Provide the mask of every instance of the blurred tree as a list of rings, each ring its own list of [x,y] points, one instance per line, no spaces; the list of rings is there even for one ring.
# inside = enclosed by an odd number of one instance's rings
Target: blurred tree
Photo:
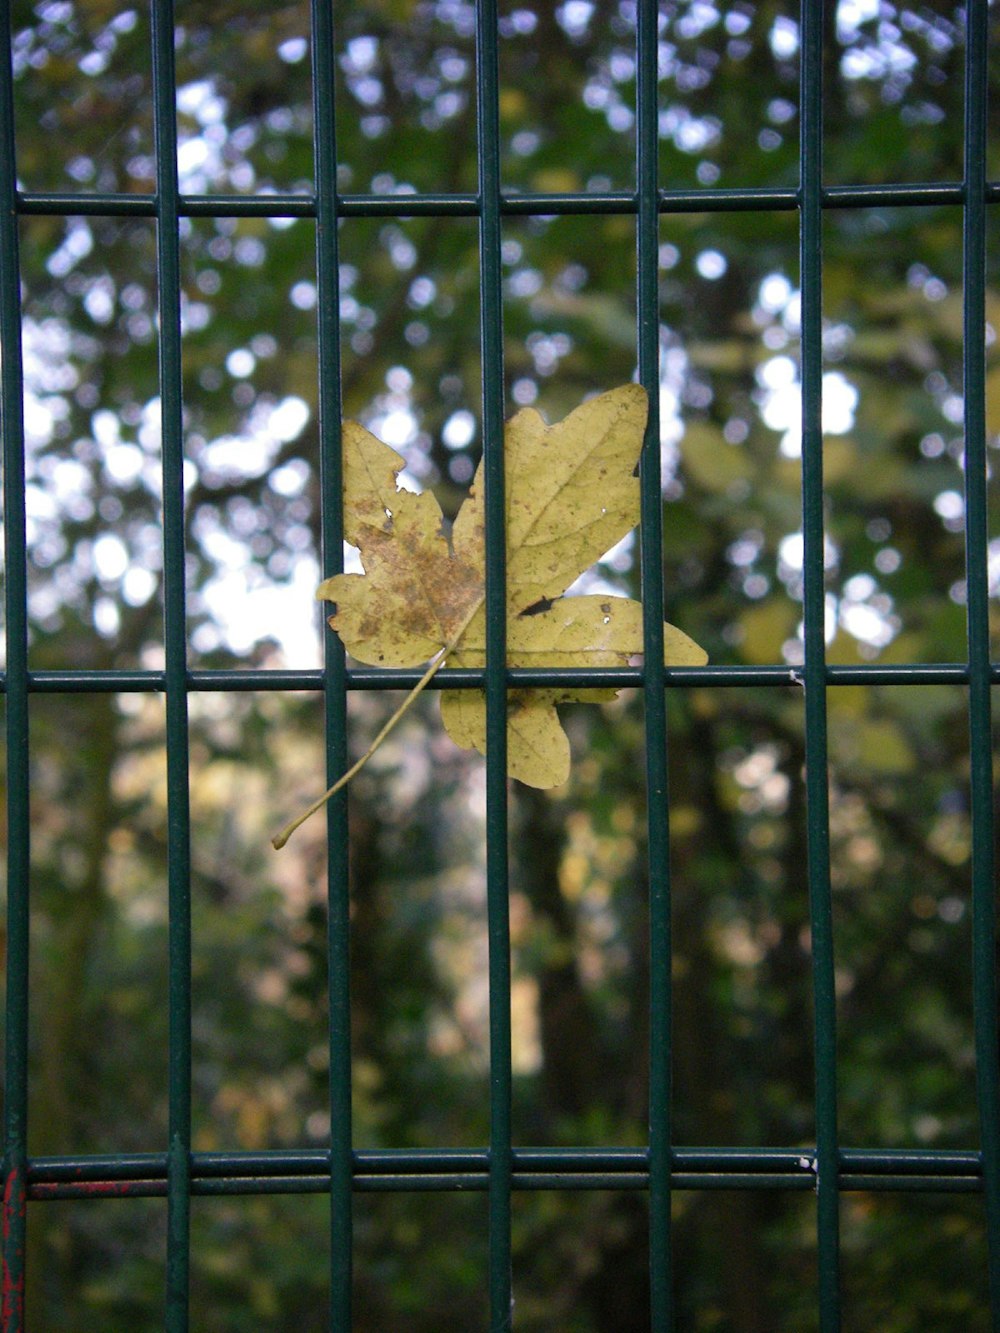
[[[148,16],[108,0],[14,0],[19,178],[24,192],[79,192],[78,216],[32,208],[22,221],[32,668],[152,667],[162,659],[154,235],[150,218],[86,210],[90,191],[149,196],[154,187]],[[829,658],[837,663],[963,660],[960,217],[957,208],[830,208],[825,217],[824,318]],[[684,1144],[807,1144],[814,1138],[801,694],[793,688],[671,691],[675,1137]],[[969,976],[967,758],[963,691],[940,686],[829,692],[842,1138],[851,1146],[976,1146]],[[162,705],[151,695],[33,697],[32,1153],[162,1149],[165,1117],[165,794]],[[665,213],[660,244],[662,458],[667,614],[724,663],[797,664],[802,657],[796,216],[793,212]],[[316,664],[321,630],[310,596],[319,578],[314,228],[309,220],[193,216],[181,222],[191,663],[198,666]],[[323,764],[316,701],[265,693],[192,696],[196,1148],[322,1145],[327,1133],[322,828],[271,861],[265,838],[317,785]],[[487,1132],[481,765],[450,747],[423,706],[351,788],[355,1141],[362,1147],[482,1144]],[[570,710],[575,775],[563,792],[513,794],[515,1125],[519,1144],[645,1143],[649,982],[641,697],[599,713]],[[344,408],[406,454],[409,475],[455,513],[480,450],[477,235],[473,218],[346,218],[340,228]],[[383,196],[474,190],[474,10],[469,0],[356,0],[336,7],[339,189]],[[677,3],[660,5],[660,175],[665,188],[795,186],[797,178],[798,26],[779,0]],[[309,193],[313,170],[308,5],[178,0],[179,181],[185,194]],[[504,185],[512,191],[630,191],[634,185],[635,5],[625,0],[501,5],[501,110]],[[830,186],[961,179],[963,16],[955,5],[841,2],[827,8],[825,177]],[[506,379],[510,409],[535,402],[552,417],[634,374],[635,219],[622,215],[508,218],[504,226]],[[815,1325],[814,1226],[808,1200],[785,1193],[676,1196],[678,1306],[690,1330],[803,1330]],[[875,1194],[844,1197],[844,1283],[852,1328],[987,1327],[980,1198]],[[620,1331],[647,1326],[645,1204],[627,1192],[518,1198],[514,1269],[519,1328]],[[482,1325],[485,1239],[482,1198],[359,1196],[356,1256],[358,1330]],[[322,1200],[201,1199],[195,1211],[194,1321],[201,1330],[320,1325],[325,1310]],[[32,1210],[32,1289],[38,1328],[154,1329],[160,1323],[162,1208],[109,1202]],[[590,577],[590,585],[636,592],[634,548],[625,542]],[[996,256],[990,253],[990,428],[1000,430]],[[351,697],[352,744],[374,733],[392,700]]]

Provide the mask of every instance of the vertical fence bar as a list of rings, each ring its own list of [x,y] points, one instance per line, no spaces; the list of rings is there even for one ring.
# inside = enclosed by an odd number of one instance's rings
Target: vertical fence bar
[[[339,283],[333,18],[329,0],[312,0],[312,53],[315,179],[317,200],[316,243],[318,306],[318,372],[323,568],[328,574],[343,569],[343,549]],[[352,1225],[352,1152],[349,886],[347,792],[343,789],[327,802],[328,888],[328,946],[331,1258],[330,1329],[343,1331],[351,1327]],[[347,768],[345,655],[339,641],[328,633],[324,638],[324,668],[327,772],[330,784]]]
[[[637,330],[639,378],[649,397],[649,419],[640,465],[641,504],[640,557],[644,634],[644,683],[649,901],[650,993],[649,1063],[649,1101],[650,1279],[651,1325],[655,1333],[666,1333],[674,1321],[671,1251],[671,914],[667,751],[663,632],[662,513],[659,398],[659,298],[658,81],[657,0],[641,0],[637,14]]]
[[[998,1070],[995,871],[989,621],[987,460],[986,455],[985,373],[987,18],[987,0],[972,0],[967,10],[965,110],[963,242],[963,307],[967,618],[969,681],[970,783],[972,843],[973,991],[978,1100],[987,1228],[992,1327],[1000,1330],[1000,1076]]]
[[[813,972],[817,1156],[816,1161],[820,1326],[824,1333],[831,1333],[840,1327],[839,1255],[839,1208],[836,1069],[836,1019],[830,873],[825,644],[824,513],[822,446],[822,95],[823,7],[819,0],[801,0],[800,283],[801,292],[802,494],[804,554],[805,722],[808,873]]]
[[[8,0],[2,0],[2,30],[5,44],[0,76],[0,192],[0,426],[2,441],[5,552],[7,806],[7,945],[2,1266],[2,1321],[3,1333],[17,1333],[24,1327],[28,1071],[29,871],[29,755],[26,522],[21,317],[10,8]]]
[[[191,943],[189,770],[188,733],[181,334],[174,17],[172,0],[153,0],[152,23],[157,206],[156,262],[158,283],[159,369],[163,500],[164,617],[168,826],[167,831],[169,922],[168,1214],[166,1324],[169,1333],[180,1333],[188,1327],[189,1283],[191,1081]]]
[[[504,397],[501,247],[498,19],[496,0],[479,0],[477,7],[477,131],[485,513],[487,758],[486,763],[487,898],[489,957],[490,1091],[489,1250],[489,1291],[490,1327],[496,1333],[512,1326],[511,1223],[511,1075],[510,958],[508,893],[506,618],[506,568],[503,430]]]

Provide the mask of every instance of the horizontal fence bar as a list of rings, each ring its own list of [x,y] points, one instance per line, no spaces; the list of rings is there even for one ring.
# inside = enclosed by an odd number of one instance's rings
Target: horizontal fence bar
[[[28,1162],[28,1195],[31,1200],[166,1197],[168,1164],[164,1154],[44,1157]],[[671,1152],[671,1189],[813,1189],[815,1185],[815,1150],[811,1148],[764,1149],[678,1148]],[[981,1157],[976,1151],[841,1149],[841,1189],[851,1191],[977,1192],[982,1188]],[[193,1194],[320,1193],[330,1188],[329,1154],[322,1150],[191,1154],[191,1188]],[[520,1191],[649,1188],[649,1153],[643,1148],[550,1149],[524,1148],[512,1150],[512,1186]],[[353,1189],[362,1192],[402,1190],[487,1190],[489,1177],[489,1150],[483,1148],[459,1150],[358,1150],[353,1153]]]
[[[336,201],[337,216],[358,218],[480,216],[479,196],[469,193],[342,194]],[[156,200],[153,194],[24,191],[17,195],[17,212],[26,216],[91,216],[156,217]],[[918,184],[894,183],[871,186],[840,185],[823,187],[819,200],[824,209],[959,205],[965,201],[962,183],[933,182]],[[659,191],[659,211],[666,214],[741,211],[792,211],[800,206],[800,193],[794,188],[748,188]],[[317,214],[317,197],[310,193],[181,195],[178,214],[184,217],[255,217],[314,218]],[[606,214],[637,214],[638,194],[626,190],[588,193],[503,193],[499,211],[506,216],[543,216]],[[985,202],[1000,203],[1000,181],[986,185]]]
[[[981,1155],[977,1150],[929,1149],[862,1149],[843,1147],[838,1154],[843,1171],[871,1175],[978,1175],[981,1169]],[[696,1173],[728,1170],[746,1173],[814,1172],[815,1150],[811,1145],[780,1148],[732,1147],[673,1147],[670,1158],[675,1169]],[[166,1172],[166,1154],[133,1154],[81,1154],[40,1157],[29,1160],[29,1179],[32,1183],[77,1180],[156,1178]],[[329,1157],[325,1149],[278,1150],[192,1153],[192,1176],[199,1178],[234,1175],[315,1174],[324,1171]],[[540,1172],[594,1171],[621,1173],[646,1170],[649,1155],[644,1147],[512,1148],[512,1162],[518,1170]],[[489,1150],[485,1146],[460,1149],[356,1149],[353,1154],[354,1171],[364,1174],[480,1171],[488,1168]]]
[[[191,1194],[198,1197],[277,1194],[325,1194],[330,1188],[330,1176],[296,1177],[250,1177],[192,1181]],[[970,1177],[871,1177],[840,1175],[839,1193],[905,1193],[968,1194],[980,1191],[982,1183]],[[354,1176],[353,1188],[356,1193],[397,1192],[487,1192],[488,1173],[458,1175]],[[697,1175],[675,1172],[670,1175],[671,1191],[766,1189],[805,1192],[815,1188],[809,1179],[777,1175]],[[119,1198],[166,1198],[166,1181],[119,1182],[104,1188],[67,1184],[39,1185],[28,1188],[28,1197],[32,1202]],[[601,1173],[537,1177],[528,1173],[513,1172],[511,1179],[511,1189],[521,1192],[544,1190],[614,1190],[641,1191],[649,1188],[646,1176],[610,1177]]]
[[[28,691],[47,694],[163,692],[166,673],[158,670],[66,670],[29,671]],[[187,671],[187,689],[191,692],[320,691],[324,687],[321,669],[213,669]],[[963,685],[969,683],[969,665],[961,663],[936,664],[889,664],[827,665],[826,680],[828,685]],[[674,688],[765,687],[802,687],[802,668],[785,666],[717,666],[664,668],[665,685]],[[508,668],[506,675],[511,688],[547,687],[552,688],[585,687],[643,688],[643,668],[597,668]],[[347,689],[356,691],[409,690],[421,680],[422,669],[382,668],[356,668],[347,672]],[[424,688],[428,690],[484,688],[485,670],[475,668],[442,669]],[[990,667],[990,683],[1000,685],[1000,663]],[[7,691],[7,673],[0,673],[0,695]]]

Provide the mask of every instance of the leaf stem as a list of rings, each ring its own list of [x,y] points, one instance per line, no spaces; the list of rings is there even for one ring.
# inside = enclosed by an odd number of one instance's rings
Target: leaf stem
[[[296,829],[350,781],[371,758],[391,731],[407,712],[453,651],[483,603],[481,598],[471,609],[452,638],[435,656],[422,677],[383,726],[362,756],[301,814],[282,829],[271,841],[275,850],[280,850],[287,842]]]

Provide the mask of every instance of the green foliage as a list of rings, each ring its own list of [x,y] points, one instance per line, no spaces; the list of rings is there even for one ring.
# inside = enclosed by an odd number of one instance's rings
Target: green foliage
[[[833,687],[829,694],[841,1136],[851,1146],[976,1147],[969,963],[967,737],[962,689]],[[814,1131],[801,690],[793,687],[670,691],[675,1140],[685,1144],[810,1144]],[[963,661],[960,215],[940,206],[827,210],[824,239],[829,658],[837,663]],[[151,695],[33,697],[32,1154],[163,1149],[166,1099],[165,777],[162,703]],[[660,254],[665,614],[721,663],[794,666],[801,658],[800,464],[797,454],[797,218],[794,212],[664,214]],[[162,661],[154,240],[152,219],[90,216],[26,216],[22,222],[33,669],[152,666]],[[181,225],[191,665],[313,665],[320,636],[291,636],[320,571],[314,226],[311,221],[186,217]],[[262,692],[192,696],[195,1149],[319,1146],[327,1139],[326,954],[322,830],[273,861],[266,840],[278,817],[310,799],[323,759],[316,700]],[[442,739],[423,700],[351,789],[354,1142],[360,1147],[481,1145],[488,1137],[481,767]],[[649,978],[641,697],[602,710],[569,708],[575,772],[565,791],[512,798],[515,1138],[520,1145],[645,1143]],[[478,242],[474,218],[349,218],[339,226],[344,412],[387,436],[453,519],[479,456]],[[359,0],[336,7],[338,185],[344,193],[475,190],[473,8],[462,0]],[[100,0],[14,3],[19,177],[24,190],[153,192],[148,15]],[[307,4],[178,3],[180,182],[185,193],[310,192],[313,164]],[[785,4],[661,5],[661,184],[669,188],[796,186],[798,32]],[[528,191],[634,189],[634,5],[598,0],[589,6],[503,5],[501,121],[505,188]],[[825,176],[830,185],[961,179],[962,34],[956,7],[827,7]],[[634,216],[504,219],[505,367],[509,409],[535,401],[551,420],[634,374]],[[684,1328],[744,1333],[815,1326],[815,1234],[810,1200],[778,1192],[676,1196],[677,1301]],[[854,1328],[985,1328],[981,1201],[882,1194],[844,1199],[845,1299]],[[519,1196],[514,1235],[518,1326],[606,1332],[646,1327],[646,1201],[626,1192]],[[484,1323],[484,1196],[362,1195],[356,1199],[357,1329],[477,1327]],[[324,1199],[198,1199],[192,1320],[198,1328],[320,1326],[325,1318]],[[162,1205],[107,1201],[32,1209],[35,1327],[157,1328],[162,1318]],[[350,699],[351,745],[360,753],[394,705],[361,691]],[[635,550],[626,545],[598,568],[601,586],[638,596]],[[997,426],[1000,360],[990,343],[989,428]],[[988,321],[1000,329],[994,253],[990,253]]]

